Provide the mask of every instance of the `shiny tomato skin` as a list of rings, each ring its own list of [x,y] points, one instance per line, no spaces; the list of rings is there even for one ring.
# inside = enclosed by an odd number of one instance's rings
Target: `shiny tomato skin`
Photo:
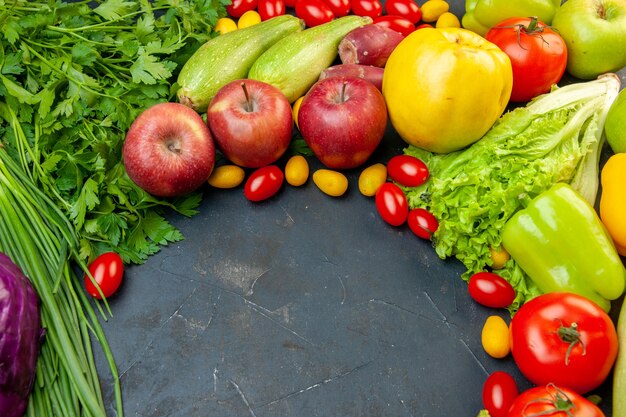
[[[121,284],[124,273],[124,265],[120,255],[114,252],[105,252],[98,256],[88,267],[90,273],[100,288],[104,297],[109,297],[115,293]],[[102,298],[97,288],[91,280],[89,276],[85,274],[84,280],[86,291],[93,297],[97,299]]]
[[[383,8],[381,2],[378,0],[352,0],[351,4],[352,8],[352,13],[358,16],[368,16],[373,19],[375,19],[382,15]]]
[[[334,17],[332,11],[328,5],[321,0],[297,0],[295,7],[296,16],[303,20],[307,27],[314,27],[331,21]]]
[[[386,15],[374,19],[373,23],[382,26],[400,33],[401,34],[406,37],[415,30],[415,25],[405,18],[400,16]]]
[[[568,387],[580,394],[584,394],[596,388],[605,381],[616,359],[618,348],[618,341],[615,326],[606,312],[595,303],[580,295],[564,292],[552,292],[540,295],[523,304],[511,320],[510,329],[511,351],[515,362],[523,375],[535,385],[545,385],[549,383]],[[562,330],[567,329],[571,334],[575,327],[578,338],[568,342],[562,338]]]
[[[226,6],[226,10],[228,14],[232,17],[238,18],[242,16],[246,11],[255,10],[258,4],[258,0],[233,0],[230,5]]]
[[[507,417],[549,416],[552,417],[605,417],[605,415],[597,406],[587,399],[568,388],[551,384],[534,387],[527,390],[518,395],[508,411]],[[558,403],[561,407],[556,407]]]
[[[557,83],[565,72],[567,61],[567,46],[561,36],[541,22],[537,22],[540,31],[530,33],[524,29],[532,19],[524,17],[517,17],[504,20],[496,25],[485,35],[486,39],[500,47],[510,58],[513,71],[513,86],[510,100],[516,102],[525,102],[541,94],[549,92],[553,84]]]
[[[334,17],[340,17],[345,16],[349,14],[351,10],[351,0],[322,0],[326,3],[333,13]]]
[[[429,176],[429,171],[424,162],[417,158],[409,155],[396,155],[388,161],[387,166],[388,174],[392,180],[402,185],[409,187],[416,187],[425,183]]]
[[[421,20],[422,13],[418,5],[415,1],[411,0],[386,0],[384,7],[385,11],[387,15],[396,16],[400,16],[405,18],[413,24],[415,24]]]
[[[483,385],[482,398],[484,408],[490,413],[490,417],[507,417],[508,411],[516,398],[519,394],[519,389],[513,377],[508,373],[504,371],[496,371],[489,375]]]
[[[278,166],[274,165],[269,165],[257,169],[251,173],[246,182],[244,188],[244,194],[247,199],[253,202],[258,202],[268,199],[276,194],[282,186],[284,179],[284,174]]]
[[[399,226],[405,223],[407,219],[409,209],[406,197],[401,189],[396,184],[389,182],[387,182],[379,187],[375,195],[375,204],[378,212],[385,222],[393,226]]]
[[[257,10],[261,17],[262,21],[264,21],[277,16],[284,15],[286,11],[286,8],[284,0],[258,0]]]
[[[492,272],[483,271],[474,274],[470,277],[468,285],[468,290],[471,298],[475,301],[484,306],[492,308],[505,308],[512,304],[515,299],[516,295],[515,291],[512,285],[502,277]]]
[[[407,218],[407,220],[410,230],[417,236],[423,239],[430,240],[438,228],[439,225],[437,220],[434,215],[424,208],[416,208],[409,211]]]

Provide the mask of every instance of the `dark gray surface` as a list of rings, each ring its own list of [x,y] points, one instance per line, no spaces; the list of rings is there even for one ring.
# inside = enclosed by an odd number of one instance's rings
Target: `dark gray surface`
[[[186,236],[184,241],[166,248],[142,265],[128,268],[120,292],[109,300],[114,316],[103,325],[120,370],[125,416],[185,417],[204,416],[310,417],[317,416],[475,416],[481,407],[481,387],[488,374],[499,369],[511,372],[522,389],[530,387],[510,359],[492,359],[482,349],[479,336],[486,316],[497,313],[508,319],[508,313],[481,307],[470,299],[460,275],[465,269],[455,260],[441,261],[428,242],[416,238],[406,226],[395,228],[384,223],[377,214],[373,199],[362,196],[357,189],[358,170],[348,171],[350,189],[342,199],[322,194],[311,181],[299,189],[286,185],[277,196],[260,204],[246,201],[241,188],[225,191],[207,189],[199,214],[192,218],[170,217]],[[403,150],[403,144],[391,130],[372,161],[384,161]],[[604,397],[603,409],[610,410],[610,381],[596,392]],[[111,399],[110,378],[103,372],[105,397]],[[462,1],[452,1],[453,11],[460,17]],[[314,158],[309,158],[312,170],[321,167]],[[98,364],[104,369],[102,357],[97,351]]]

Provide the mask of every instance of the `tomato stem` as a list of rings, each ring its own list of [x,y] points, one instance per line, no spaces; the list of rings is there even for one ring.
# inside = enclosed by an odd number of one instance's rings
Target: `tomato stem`
[[[535,16],[531,16],[530,19],[531,19],[527,26],[523,27],[523,30],[527,33],[534,33],[541,30],[538,30],[538,18]]]
[[[566,352],[565,360],[565,364],[569,366],[569,359],[571,352],[576,344],[580,344],[583,350],[582,356],[586,354],[586,350],[585,346],[580,337],[580,334],[577,329],[578,325],[574,321],[568,328],[561,323],[557,332],[558,335],[561,340],[562,341],[569,344],[569,346]]]
[[[537,398],[527,403],[524,408],[523,413],[523,417],[537,417],[547,415],[553,415],[559,412],[563,412],[570,417],[574,417],[572,411],[576,411],[577,407],[567,395],[567,394],[552,383],[551,383],[546,386],[546,391],[550,396],[550,398]],[[538,403],[544,403],[546,402],[553,406],[553,408],[544,410],[540,412],[531,414],[526,414],[525,411],[531,404]],[[550,392],[550,388],[554,390],[554,393]]]

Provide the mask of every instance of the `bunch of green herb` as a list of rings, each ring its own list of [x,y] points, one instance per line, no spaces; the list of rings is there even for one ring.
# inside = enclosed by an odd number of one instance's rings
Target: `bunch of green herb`
[[[127,177],[121,159],[121,149],[126,132],[137,115],[147,107],[173,98],[177,71],[192,53],[212,36],[211,27],[225,12],[226,0],[127,1],[121,0],[65,2],[53,1],[0,0],[0,141],[39,187],[49,196],[69,218],[77,231],[81,260],[114,248],[126,262],[140,263],[168,243],[182,239],[182,234],[164,218],[165,210],[172,210],[187,216],[194,215],[201,198],[198,193],[174,200],[156,199],[140,189]]]

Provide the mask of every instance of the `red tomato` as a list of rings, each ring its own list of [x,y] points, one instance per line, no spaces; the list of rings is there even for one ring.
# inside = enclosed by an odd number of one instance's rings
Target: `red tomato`
[[[416,187],[423,184],[429,178],[429,172],[427,166],[418,158],[408,155],[396,155],[389,160],[387,164],[388,176],[394,181],[408,187]]]
[[[615,327],[609,316],[596,304],[584,297],[573,293],[553,292],[538,296],[525,303],[513,317],[510,326],[511,350],[513,357],[521,372],[533,383],[537,385],[555,384],[559,386],[566,386],[582,395],[599,386],[607,377],[616,359],[618,348],[618,341]]]
[[[482,395],[482,399],[484,407],[489,413],[491,417],[507,417],[508,410],[516,398],[519,394],[518,386],[512,376],[506,372],[502,371],[496,371],[489,375],[483,386]]]
[[[421,208],[416,208],[409,211],[407,220],[409,227],[415,235],[421,238],[430,240],[437,229],[439,224],[437,220],[428,210]]]
[[[416,30],[426,28],[433,28],[433,25],[426,23],[424,23],[416,26]]]
[[[547,416],[554,417],[605,417],[605,414],[594,404],[571,389],[563,387],[558,387],[552,383],[545,386],[533,387],[521,393],[515,400],[509,410],[507,417]]]
[[[407,220],[408,212],[408,205],[406,197],[401,189],[396,184],[389,182],[387,182],[379,187],[375,195],[375,204],[378,212],[385,222],[394,226],[400,226]]]
[[[257,10],[263,21],[267,20],[273,17],[285,14],[286,10],[285,4],[284,0],[258,0]]]
[[[351,4],[350,0],[323,0],[329,7],[333,13],[334,17],[340,17],[345,16],[349,14],[351,10]]]
[[[100,289],[105,297],[109,297],[117,291],[121,283],[124,272],[124,266],[121,258],[116,252],[107,252],[100,255],[89,265],[88,269]],[[102,298],[96,286],[87,274],[85,274],[84,281],[87,292],[95,298],[100,299]]]
[[[254,10],[256,9],[258,0],[233,0],[230,5],[226,6],[226,10],[228,14],[232,17],[238,18],[242,16],[246,11]]]
[[[295,7],[296,16],[305,21],[306,27],[314,27],[331,21],[334,17],[333,13],[329,6],[321,0],[297,0]]]
[[[280,168],[274,165],[269,165],[257,169],[251,173],[244,186],[244,194],[248,200],[256,202],[268,199],[277,193],[280,189],[283,183],[284,175]]]
[[[382,15],[382,3],[378,0],[352,0],[351,4],[353,14],[360,16],[368,16],[374,19]]]
[[[406,37],[415,30],[414,24],[404,17],[391,15],[385,15],[374,19],[373,23],[393,30],[400,33]]]
[[[468,288],[469,293],[472,299],[482,305],[493,308],[504,308],[512,304],[516,296],[515,291],[511,284],[502,277],[494,273],[484,271],[473,274],[469,279]]]
[[[567,47],[560,35],[538,20],[535,28],[531,18],[522,17],[506,19],[495,26],[486,34],[485,38],[500,47],[510,58],[513,71],[513,87],[510,101],[519,102],[527,101],[536,96],[550,91],[552,85],[558,82],[564,74],[567,62]]]
[[[418,5],[415,1],[411,0],[386,0],[384,8],[387,15],[400,16],[405,18],[413,24],[415,24],[421,20],[422,13]]]

